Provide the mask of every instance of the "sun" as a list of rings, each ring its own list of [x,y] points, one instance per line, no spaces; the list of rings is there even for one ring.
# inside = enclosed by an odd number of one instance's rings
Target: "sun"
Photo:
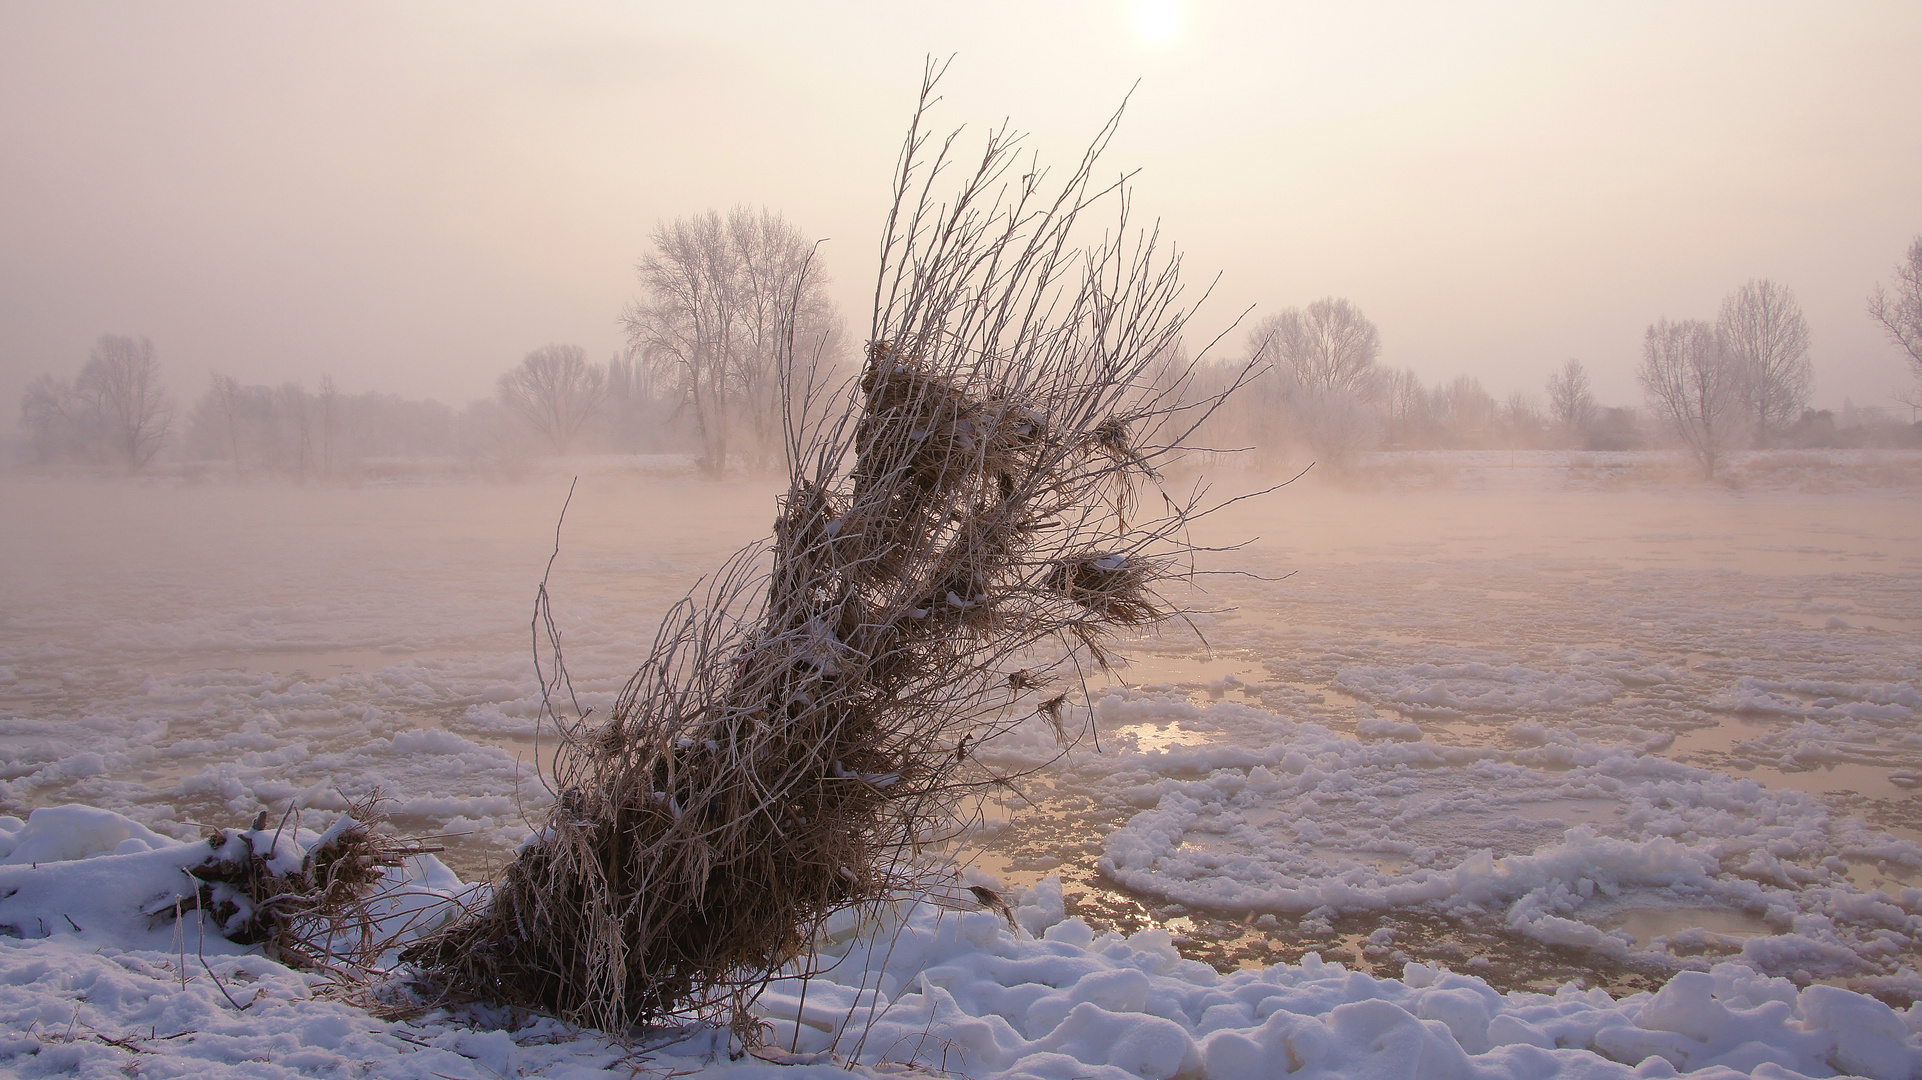
[[[1134,24],[1137,33],[1146,44],[1160,46],[1169,43],[1179,31],[1182,20],[1182,12],[1179,0],[1137,0],[1134,12]]]

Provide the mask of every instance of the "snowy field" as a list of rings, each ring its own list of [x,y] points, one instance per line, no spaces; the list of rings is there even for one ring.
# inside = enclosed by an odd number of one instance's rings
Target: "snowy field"
[[[1209,559],[1194,625],[1123,644],[1134,662],[1094,693],[1094,739],[1063,754],[1049,730],[1022,731],[982,755],[998,769],[1039,771],[993,808],[973,843],[971,873],[1025,897],[1016,933],[992,916],[903,903],[883,927],[847,927],[826,947],[850,958],[801,996],[784,986],[762,1001],[777,1042],[821,1070],[906,1063],[978,1077],[1593,1076],[1726,1069],[1753,1076],[1916,1075],[1922,1060],[1922,796],[1922,464],[1912,456],[1817,454],[1758,456],[1712,486],[1655,457],[1497,453],[1378,456],[1347,483],[1307,481],[1210,518],[1198,541],[1246,546]],[[137,916],[205,826],[237,827],[298,802],[312,827],[377,788],[404,832],[444,836],[451,874],[423,860],[417,882],[450,893],[508,856],[545,800],[527,623],[568,481],[557,475],[510,484],[401,482],[352,488],[0,481],[0,947],[0,1070],[27,1075],[586,1075],[770,1069],[709,1052],[706,1036],[647,1055],[526,1016],[377,1019],[304,976]],[[616,459],[585,463],[550,585],[582,704],[605,711],[673,599],[773,520],[773,484],[705,484]],[[75,802],[125,815],[39,814]]]

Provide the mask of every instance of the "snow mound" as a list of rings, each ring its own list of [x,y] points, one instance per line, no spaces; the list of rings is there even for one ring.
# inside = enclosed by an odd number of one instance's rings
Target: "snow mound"
[[[1017,910],[1018,934],[990,914],[948,912],[904,901],[878,923],[851,929],[824,950],[841,961],[825,979],[779,983],[760,1002],[780,1046],[870,1065],[906,1060],[986,1080],[1021,1077],[1246,1080],[1269,1076],[1504,1077],[1717,1075],[1910,1077],[1922,1068],[1922,1046],[1910,1027],[1920,1019],[1860,994],[1819,984],[1804,990],[1735,962],[1675,976],[1661,991],[1617,1000],[1599,990],[1499,994],[1478,979],[1411,962],[1400,979],[1375,978],[1309,954],[1301,964],[1223,975],[1179,956],[1165,931],[1097,935],[1080,920],[1059,918],[1059,882],[1050,880]]]
[[[222,955],[244,952],[221,936],[192,906],[204,883],[188,872],[217,856],[221,849],[204,841],[186,842],[168,839],[117,813],[80,804],[36,809],[24,824],[13,818],[0,819],[0,858],[0,939],[57,939],[91,947],[178,952],[185,948]],[[370,909],[374,922],[363,930],[380,940],[401,931],[415,936],[447,917],[469,888],[431,854],[409,857],[403,867],[387,868]],[[235,833],[217,839],[222,843],[251,843],[278,867],[297,868],[304,853],[324,838],[310,830],[289,828],[285,832]],[[217,904],[232,887],[217,882],[209,887]]]
[[[173,841],[118,813],[78,804],[35,809],[25,823],[14,817],[0,817],[0,865],[71,861],[108,853],[133,854],[173,845]]]

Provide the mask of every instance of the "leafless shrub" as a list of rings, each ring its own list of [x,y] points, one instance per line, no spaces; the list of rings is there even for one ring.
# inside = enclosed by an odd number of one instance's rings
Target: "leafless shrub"
[[[561,719],[554,807],[542,830],[500,877],[487,905],[406,954],[454,990],[544,1009],[609,1030],[680,1013],[731,1018],[752,1039],[745,1006],[781,967],[805,962],[824,917],[922,887],[933,855],[961,829],[981,793],[1006,780],[978,762],[971,751],[1036,715],[1058,721],[1069,682],[1113,627],[1154,621],[1175,610],[1155,589],[1178,569],[1200,494],[1179,500],[1163,492],[1157,471],[1221,395],[1186,401],[1187,376],[1149,379],[1149,364],[1170,354],[1188,313],[1179,305],[1178,260],[1153,233],[1131,234],[1124,186],[1097,187],[1092,170],[1115,125],[1112,120],[1062,187],[1044,195],[1042,170],[1018,167],[1019,137],[998,129],[951,201],[938,201],[932,183],[955,163],[953,135],[930,156],[925,122],[939,72],[931,67],[899,164],[862,376],[829,393],[802,372],[785,381],[790,482],[771,540],[743,551],[666,617],[652,649],[603,723]],[[1087,250],[1070,237],[1079,215],[1103,198],[1118,210],[1118,223]],[[548,688],[566,687],[557,649]]]

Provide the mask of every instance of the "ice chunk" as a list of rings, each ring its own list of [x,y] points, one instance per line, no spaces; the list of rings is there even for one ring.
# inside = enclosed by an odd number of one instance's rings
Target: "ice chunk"
[[[1886,1004],[1871,997],[1832,986],[1814,985],[1802,991],[1799,1004],[1806,1022],[1814,1028],[1827,1030],[1835,1036],[1835,1047],[1830,1063],[1840,1072],[1869,1077],[1873,1080],[1907,1080],[1922,1069],[1922,1054],[1909,1045],[1909,1033],[1901,1018]]]

